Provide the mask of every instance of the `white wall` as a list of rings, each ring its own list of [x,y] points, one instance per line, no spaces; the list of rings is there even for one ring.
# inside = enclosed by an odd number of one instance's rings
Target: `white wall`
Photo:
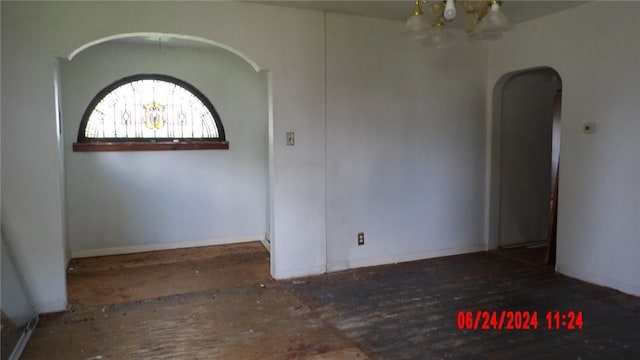
[[[68,57],[76,50],[91,42],[125,33],[150,32],[189,35],[215,41],[234,49],[270,72],[271,125],[273,129],[271,193],[272,225],[272,274],[278,278],[319,273],[325,271],[324,97],[323,16],[321,12],[230,2],[2,2],[2,174],[2,221],[8,237],[13,239],[19,261],[25,265],[25,276],[40,312],[60,310],[66,307],[62,180],[56,132],[56,121],[53,79],[55,57]],[[285,132],[296,130],[296,147],[285,147]]]
[[[2,135],[1,165],[2,169],[2,226],[15,251],[16,260],[24,270],[25,281],[29,285],[39,311],[50,311],[63,309],[66,304],[64,259],[61,180],[57,145],[53,79],[53,54],[41,53],[42,48],[33,47],[38,41],[31,37],[45,36],[46,32],[22,27],[19,23],[26,23],[27,13],[19,15],[2,2],[1,36],[2,50]]]
[[[484,124],[487,57],[486,48],[480,45],[472,46],[463,42],[451,49],[439,50],[429,49],[401,34],[402,23],[347,15],[327,14],[327,118],[326,122],[327,236],[328,271],[483,250],[484,174]],[[365,232],[365,246],[357,246],[357,232]]]
[[[614,288],[640,296],[640,262],[636,261],[640,249],[640,136],[640,66],[640,46],[637,35],[640,30],[640,2],[596,2],[579,6],[567,11],[517,25],[517,29],[490,47],[489,92],[500,77],[507,72],[540,66],[549,66],[557,70],[563,81],[562,126],[557,253],[557,271],[573,277]],[[596,132],[590,135],[581,132],[582,125],[589,122],[596,123]]]
[[[106,248],[124,247],[124,251],[140,245],[172,246],[181,243],[201,241],[212,244],[216,242],[264,238],[266,229],[267,132],[268,119],[266,75],[255,71],[247,62],[227,51],[211,47],[197,48],[157,46],[109,42],[92,47],[67,62],[62,62],[62,102],[65,144],[68,225],[70,248],[74,255],[104,253]],[[72,152],[72,143],[76,141],[82,115],[95,94],[113,81],[138,73],[157,73],[173,76],[189,83],[205,94],[213,104],[221,118],[230,150],[123,152],[108,153]]]
[[[0,249],[1,277],[1,288],[0,301],[3,321],[5,316],[9,318],[13,323],[14,327],[9,327],[2,330],[9,331],[15,332],[22,331],[21,327],[27,324],[34,316],[34,311],[29,294],[25,291],[22,279],[21,269],[18,264],[15,264],[9,252],[10,251],[6,245],[6,240],[3,235],[2,240],[2,245]],[[6,339],[2,345],[5,346],[10,345],[9,350],[16,344],[5,343]],[[7,336],[9,340],[15,336]],[[2,351],[9,351],[5,347]]]

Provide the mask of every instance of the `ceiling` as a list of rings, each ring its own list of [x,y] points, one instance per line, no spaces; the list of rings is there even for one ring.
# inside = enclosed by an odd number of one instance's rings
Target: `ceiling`
[[[339,13],[363,16],[392,20],[403,21],[410,15],[413,8],[413,1],[400,0],[390,1],[363,0],[359,1],[335,1],[323,0],[289,1],[258,0],[249,2],[265,5],[290,7],[310,9]],[[561,0],[551,1],[511,0],[504,0],[502,9],[512,23],[516,24],[586,3],[588,1],[565,1]],[[117,40],[119,42],[153,45],[161,44],[167,46],[202,48],[211,46],[205,43],[177,36],[154,34],[155,35],[133,37]],[[450,26],[463,28],[465,24],[464,20],[465,16],[458,15],[455,20]],[[463,12],[459,7],[459,14]]]
[[[411,13],[414,1],[399,0],[393,1],[331,1],[327,0],[291,1],[277,1],[263,0],[254,2],[262,4],[322,10],[331,12],[365,16],[386,19],[404,21]],[[511,22],[515,24],[560,11],[585,3],[586,1],[565,1],[561,0],[551,1],[515,0],[504,0],[502,9],[509,18]],[[458,5],[459,13],[462,11]]]

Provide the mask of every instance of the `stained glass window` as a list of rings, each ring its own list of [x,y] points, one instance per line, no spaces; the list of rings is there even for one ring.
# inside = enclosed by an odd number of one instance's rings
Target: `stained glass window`
[[[78,143],[105,142],[184,142],[199,141],[226,142],[223,127],[216,110],[207,98],[193,86],[181,80],[166,75],[142,74],[128,77],[115,82],[103,89],[92,101],[84,114],[79,131]]]

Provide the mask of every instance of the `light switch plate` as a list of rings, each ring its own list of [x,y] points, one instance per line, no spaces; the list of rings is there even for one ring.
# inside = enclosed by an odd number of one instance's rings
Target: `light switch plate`
[[[287,132],[286,135],[286,145],[290,146],[294,146],[295,144],[295,136],[294,132]]]

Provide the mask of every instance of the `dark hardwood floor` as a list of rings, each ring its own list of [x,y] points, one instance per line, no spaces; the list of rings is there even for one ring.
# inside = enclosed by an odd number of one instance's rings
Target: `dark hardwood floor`
[[[67,312],[43,315],[22,359],[365,359],[640,359],[640,299],[555,274],[552,269],[499,251],[440,258],[401,264],[368,268],[288,281],[273,281],[269,275],[269,255],[259,243],[243,244],[74,260],[68,275],[70,306]],[[459,328],[457,316],[460,311],[472,313],[470,327],[475,327],[475,318],[480,310],[479,329],[484,324],[483,315],[497,314],[495,321],[485,323],[489,327],[499,327],[500,314],[518,311],[537,315],[538,329],[518,330],[473,330]],[[550,311],[582,313],[582,329],[549,329],[546,315]]]

